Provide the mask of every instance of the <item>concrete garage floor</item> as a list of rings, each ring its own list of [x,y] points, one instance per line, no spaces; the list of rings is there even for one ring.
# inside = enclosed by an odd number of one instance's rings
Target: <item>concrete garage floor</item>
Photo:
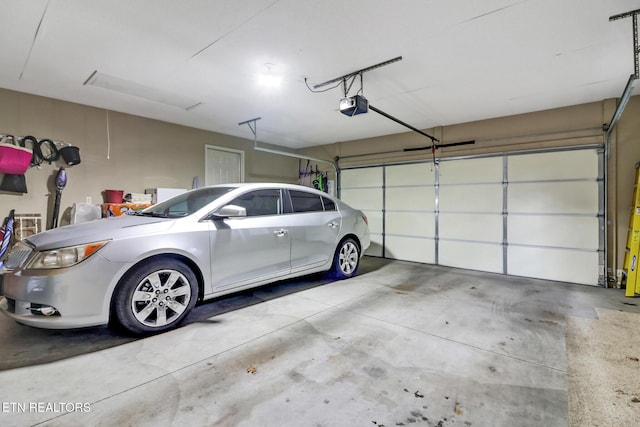
[[[38,330],[19,325],[0,315],[0,426],[46,425],[51,426],[166,426],[568,426],[567,359],[565,349],[565,316],[596,318],[596,308],[640,313],[635,299],[624,298],[624,291],[513,277],[365,257],[359,277],[331,284],[319,276],[281,283],[199,305],[182,328],[156,336],[139,339],[123,336],[104,328],[67,331]]]

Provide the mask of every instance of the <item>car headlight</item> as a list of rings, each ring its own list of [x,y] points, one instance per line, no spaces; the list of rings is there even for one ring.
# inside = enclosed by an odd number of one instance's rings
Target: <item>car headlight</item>
[[[75,246],[42,251],[37,252],[27,264],[26,269],[53,269],[69,267],[79,263],[93,255],[108,243],[108,239],[107,241],[96,242]]]

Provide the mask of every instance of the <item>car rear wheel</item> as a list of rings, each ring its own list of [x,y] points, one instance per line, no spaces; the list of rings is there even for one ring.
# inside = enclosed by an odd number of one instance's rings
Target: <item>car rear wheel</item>
[[[196,303],[198,289],[197,280],[190,268],[180,261],[172,259],[158,259],[140,265],[132,270],[119,285],[114,295],[112,311],[117,323],[126,330],[135,334],[146,334],[166,331],[178,325],[188,314]]]
[[[334,257],[333,266],[332,264],[331,274],[334,278],[341,279],[352,277],[356,274],[359,264],[360,258],[359,247],[355,240],[351,238],[347,238],[340,243],[337,248]]]

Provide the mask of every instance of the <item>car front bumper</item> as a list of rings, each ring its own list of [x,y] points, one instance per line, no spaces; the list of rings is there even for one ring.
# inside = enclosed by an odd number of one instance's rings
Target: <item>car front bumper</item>
[[[55,329],[64,329],[102,325],[109,322],[109,302],[118,277],[118,272],[128,266],[111,262],[97,254],[96,255],[72,267],[55,270],[23,270],[19,269],[5,272],[2,276],[2,293],[4,298],[0,303],[0,310],[19,323],[40,328]]]

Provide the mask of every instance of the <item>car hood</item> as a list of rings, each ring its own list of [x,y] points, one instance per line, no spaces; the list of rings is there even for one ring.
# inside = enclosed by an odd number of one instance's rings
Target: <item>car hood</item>
[[[161,232],[167,230],[175,223],[176,219],[169,219],[127,215],[114,218],[103,219],[60,227],[37,234],[23,239],[39,250],[45,250],[77,245],[94,242]]]

